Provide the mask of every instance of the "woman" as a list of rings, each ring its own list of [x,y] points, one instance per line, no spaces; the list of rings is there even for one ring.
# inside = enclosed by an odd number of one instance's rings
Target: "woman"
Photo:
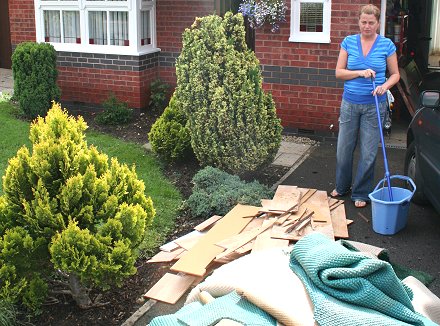
[[[342,42],[335,73],[336,78],[344,80],[344,89],[339,118],[339,129],[337,149],[336,187],[330,195],[336,197],[345,195],[351,190],[351,197],[357,207],[365,207],[369,199],[368,194],[373,190],[374,174],[374,169],[378,146],[380,141],[380,134],[374,96],[378,96],[381,118],[383,119],[386,108],[386,92],[398,82],[400,78],[397,61],[396,48],[393,42],[389,39],[377,34],[379,28],[380,10],[375,6],[370,4],[362,7],[359,14],[359,22],[360,34],[347,36]],[[360,156],[356,174],[352,186],[353,154],[359,138]],[[372,81],[374,77],[377,87],[373,90]],[[388,80],[385,76],[387,68],[389,73]]]

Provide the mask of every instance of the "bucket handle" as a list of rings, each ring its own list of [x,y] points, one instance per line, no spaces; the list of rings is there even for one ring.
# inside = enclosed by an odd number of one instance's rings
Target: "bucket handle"
[[[412,179],[410,177],[401,175],[394,175],[390,176],[390,179],[401,179],[406,181],[410,183],[413,189],[412,193],[414,194],[416,190],[416,186]],[[382,183],[382,187],[385,183],[386,180],[387,182],[387,178],[384,178],[378,183],[373,191],[379,190],[378,189],[379,187]]]

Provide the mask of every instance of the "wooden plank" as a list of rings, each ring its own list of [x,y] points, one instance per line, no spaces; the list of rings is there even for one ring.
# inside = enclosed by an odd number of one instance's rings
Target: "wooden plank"
[[[290,233],[286,233],[284,232],[284,228],[282,228],[278,226],[274,226],[271,230],[270,228],[270,234],[271,238],[281,240],[285,240],[290,241],[288,240],[294,241],[298,241],[304,235],[300,235],[293,233],[295,232]]]
[[[193,236],[180,238],[173,241],[177,244],[182,248],[186,250],[190,250],[201,238],[201,237],[205,235],[207,233],[201,233],[197,234],[193,234]]]
[[[315,194],[317,190],[318,189],[312,189],[300,188],[300,191],[305,194],[301,197],[300,205],[301,205],[309,200],[309,198]]]
[[[340,205],[335,208],[331,210],[331,219],[335,238],[341,238],[345,239],[349,238],[345,209],[345,205]]]
[[[247,253],[251,251],[252,250],[255,239],[254,237],[254,239],[242,246],[236,249],[235,252],[242,255]]]
[[[163,251],[170,252],[179,248],[179,246],[173,241],[171,241],[159,247],[160,250]]]
[[[171,304],[175,304],[186,291],[191,287],[193,283],[196,279],[196,277],[179,273],[178,275],[169,273],[167,273],[143,296],[145,297]]]
[[[286,227],[292,224],[299,219],[306,213],[307,209],[308,208],[303,207],[299,207],[301,208],[295,214],[291,214],[286,217],[288,218],[284,220],[282,224],[278,223],[283,218],[279,218],[277,222],[277,224],[281,225],[284,227]]]
[[[251,254],[257,252],[271,248],[287,247],[289,244],[289,240],[280,239],[276,239],[271,237],[271,229],[267,229],[266,231],[257,236],[254,242],[252,249]]]
[[[285,231],[289,229],[289,226],[283,225],[284,228],[274,227],[272,228],[271,237],[273,238],[297,241],[304,236],[312,232],[318,232],[323,234],[332,239],[334,239],[334,234],[328,197],[326,192],[314,189],[310,190],[306,188],[298,188],[304,195],[302,198],[303,201],[299,209],[307,209],[314,212],[311,223],[299,232],[286,233]]]
[[[219,259],[214,259],[213,261],[217,263],[224,264],[228,263],[237,259],[243,256],[242,255],[234,251],[226,256]]]
[[[294,211],[298,210],[301,194],[296,186],[280,185],[279,184],[272,200],[262,200],[263,207],[264,211],[270,211],[283,212],[289,210]]]
[[[225,249],[227,249],[234,246],[242,240],[246,235],[247,234],[253,230],[256,229],[262,225],[265,220],[264,218],[254,218],[244,229],[242,232],[231,237],[222,240],[216,243],[216,245],[221,247]]]
[[[187,253],[187,250],[183,250],[179,255],[175,257],[175,260],[177,260],[181,258],[181,257]]]
[[[192,237],[201,234],[201,232],[197,231],[193,231],[179,238],[169,242],[166,244],[165,244],[158,248],[163,251],[167,251],[169,252],[179,248],[179,245],[174,241],[179,240],[183,240],[181,239]],[[203,234],[205,234],[204,232]]]
[[[328,197],[329,206],[331,207],[333,205],[338,202],[339,202],[339,200],[331,197]]]
[[[318,190],[305,202],[301,205],[314,212],[314,216],[312,221],[321,221],[326,223],[331,224],[331,218],[330,213],[327,196],[327,192]]]
[[[332,224],[330,209],[329,209],[327,193],[326,191],[317,190],[313,194],[309,199],[301,204],[301,207],[305,207],[310,211],[314,212],[312,219],[311,225],[307,226],[303,231],[303,235],[305,235],[315,231],[323,234],[332,239],[334,239],[334,234]],[[303,188],[299,190],[304,191]]]
[[[198,231],[203,231],[210,227],[211,226],[215,223],[220,219],[223,217],[218,215],[213,215],[213,216],[209,218],[203,222],[193,228]]]
[[[344,201],[342,200],[338,200],[338,201],[329,206],[330,211],[334,210],[336,208],[344,203]]]
[[[186,250],[182,248],[178,248],[170,252],[162,251],[161,251],[147,261],[147,263],[164,262],[169,262],[177,258],[181,253],[185,251]]]
[[[263,216],[255,218],[252,219],[246,226],[243,230],[242,233],[260,227],[266,219],[267,217],[268,216],[264,215]]]
[[[248,239],[249,235],[253,235],[255,231],[252,229],[248,230],[245,230],[238,234],[228,238],[222,240],[216,243],[216,245],[225,249],[236,247],[242,243],[243,239]],[[258,226],[254,228],[258,230]]]
[[[201,276],[205,274],[206,268],[215,257],[224,251],[224,249],[214,244],[221,240],[234,235],[240,233],[258,212],[260,208],[253,206],[249,206],[238,204],[213,226],[204,236],[171,267],[171,271],[178,271],[193,275]]]
[[[304,236],[312,232],[318,232],[328,237],[329,238],[334,240],[334,234],[332,225],[326,224],[324,224],[318,228],[315,227],[315,230],[312,229],[310,225],[309,225],[302,230],[302,232],[298,233],[293,232],[291,233],[285,233],[281,231],[278,229],[272,229],[271,233],[271,237],[277,239],[281,239],[293,241],[297,241],[299,240]]]
[[[239,248],[247,243],[263,232],[268,229],[274,225],[277,219],[276,218],[272,218],[266,223],[262,223],[264,224],[260,227],[252,230],[244,237],[232,247],[229,248],[216,256],[216,259],[219,259],[225,256]]]

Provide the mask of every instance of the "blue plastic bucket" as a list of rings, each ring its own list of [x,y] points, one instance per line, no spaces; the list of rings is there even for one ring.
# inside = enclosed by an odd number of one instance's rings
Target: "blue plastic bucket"
[[[400,231],[407,225],[408,213],[411,198],[416,190],[416,187],[412,179],[406,176],[395,175],[390,177],[390,179],[399,179],[404,180],[410,183],[413,189],[412,191],[404,188],[395,187],[391,187],[392,191],[393,201],[390,201],[388,188],[383,186],[386,180],[385,178],[379,182],[374,190],[368,195],[371,201],[372,213],[372,224],[374,232],[384,235],[392,235]],[[382,188],[378,188],[382,185]]]

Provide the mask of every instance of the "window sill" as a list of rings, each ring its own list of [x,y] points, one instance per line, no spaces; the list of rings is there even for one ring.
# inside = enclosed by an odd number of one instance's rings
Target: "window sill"
[[[126,55],[139,56],[152,53],[161,51],[161,49],[156,47],[151,46],[139,49],[133,47],[123,46],[92,45],[70,44],[52,43],[48,43],[53,45],[56,51],[61,52],[89,53],[102,54]]]
[[[290,36],[289,38],[289,42],[293,42],[297,43],[299,42],[306,43],[310,43],[327,44],[331,43],[330,37],[326,36],[317,37],[303,36]]]

